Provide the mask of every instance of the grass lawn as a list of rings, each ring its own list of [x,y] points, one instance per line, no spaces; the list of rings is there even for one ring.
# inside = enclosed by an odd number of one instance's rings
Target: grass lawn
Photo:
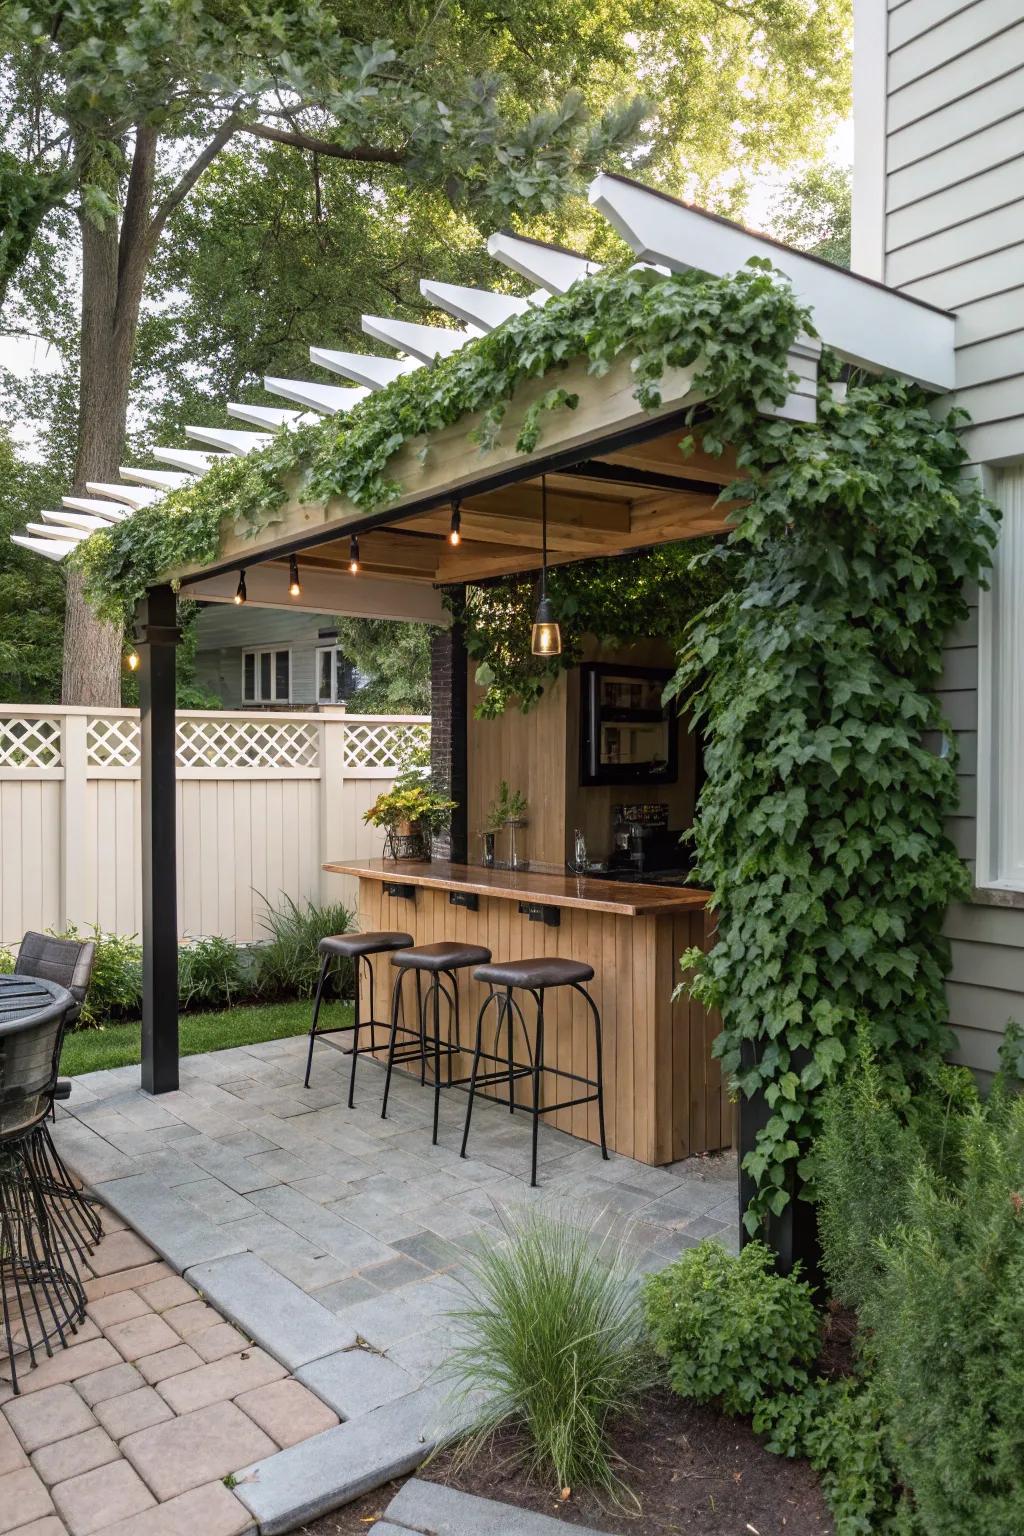
[[[180,1019],[180,1052],[183,1056],[302,1034],[308,1032],[312,1005],[309,999],[259,1005],[239,1005],[221,1012],[183,1014]],[[140,1020],[69,1033],[64,1041],[60,1066],[61,1074],[70,1076],[137,1063],[140,1059]],[[328,1027],[352,1020],[352,1004],[332,1002],[326,1005],[320,1021]]]

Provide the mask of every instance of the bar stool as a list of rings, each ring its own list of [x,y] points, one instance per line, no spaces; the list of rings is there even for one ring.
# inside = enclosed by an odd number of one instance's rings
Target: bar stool
[[[372,1015],[374,976],[371,956],[405,948],[413,943],[412,935],[401,931],[379,931],[326,936],[318,943],[318,952],[323,958],[316,991],[310,1031],[304,1087],[309,1087],[314,1045],[318,1038],[335,1049],[344,1050],[344,1045],[324,1037],[340,1033],[351,1034],[352,1044],[348,1107],[353,1108],[355,1074],[358,1056],[375,1050],[374,1031],[376,1027],[387,1029],[387,1021],[376,1021]],[[352,960],[355,984],[354,1017],[351,1031],[344,1025],[318,1031],[317,1026],[323,993],[329,975],[336,962]],[[360,1018],[359,965],[362,960],[369,976],[371,1017],[365,1020]],[[370,1027],[370,1046],[360,1046],[360,1032],[363,1027]]]
[[[479,1086],[507,1083],[509,1113],[515,1113],[515,1083],[519,1078],[531,1077],[533,1086],[532,1104],[520,1106],[533,1116],[532,1137],[531,1188],[536,1186],[539,1117],[543,1114],[597,1101],[602,1157],[608,1159],[604,1113],[601,1018],[597,1006],[583,985],[593,979],[594,969],[589,965],[557,957],[542,957],[481,965],[473,975],[491,989],[478,1014],[461,1155],[465,1158],[475,1095]],[[593,1019],[595,1045],[596,1079],[544,1064],[545,994],[549,989],[568,986],[585,998]],[[541,1075],[567,1079],[594,1090],[590,1094],[541,1107]],[[499,1010],[494,1052],[482,1050],[483,1023],[488,1008],[496,1002]],[[532,1046],[523,1009],[513,996],[513,988],[529,992],[537,1006]],[[530,1065],[514,1061],[513,1020],[515,1015],[522,1027]],[[480,1061],[501,1062],[501,1068],[480,1075]],[[507,1027],[505,1055],[499,1054],[502,1027]],[[489,1096],[504,1101],[497,1093]]]
[[[434,1104],[432,1142],[437,1143],[441,1081],[441,1056],[447,1060],[447,1086],[453,1086],[452,1059],[461,1051],[458,980],[457,971],[486,964],[491,958],[491,951],[483,946],[443,941],[399,950],[391,956],[391,964],[397,968],[392,998],[391,1027],[381,1117],[386,1118],[393,1064],[413,1060],[421,1061],[421,1083],[424,1079],[428,1047],[426,1020],[428,1006],[432,1003],[432,1039],[429,1044],[433,1059]],[[412,971],[417,977],[417,1030],[398,1022],[404,977]],[[443,991],[449,1008],[447,1042],[442,1045],[440,1023],[440,1000]],[[401,1033],[418,1037],[418,1045],[396,1056],[397,1035]],[[420,995],[420,974],[430,977],[425,996]],[[446,987],[442,978],[451,983],[451,991]]]

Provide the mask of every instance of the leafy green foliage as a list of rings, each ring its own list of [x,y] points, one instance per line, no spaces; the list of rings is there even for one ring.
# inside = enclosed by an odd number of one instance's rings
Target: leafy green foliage
[[[77,940],[88,939],[95,943],[94,965],[87,994],[81,1010],[79,1028],[93,1027],[105,1020],[135,1014],[140,1007],[142,986],[142,948],[136,936],[125,936],[103,933],[96,925],[83,934],[75,924],[55,936]]]
[[[603,642],[625,644],[658,636],[679,645],[690,621],[725,591],[725,567],[720,561],[701,559],[715,547],[711,539],[697,539],[674,545],[666,545],[613,559],[593,560],[550,569],[546,588],[557,620],[562,627],[563,649],[559,656],[539,659],[531,654],[530,639],[536,604],[535,582],[529,578],[514,578],[496,585],[469,589],[460,611],[468,654],[477,661],[476,680],[486,691],[475,712],[483,719],[498,716],[515,700],[524,714],[538,702],[546,685],[582,659],[582,638],[591,634]]]
[[[528,808],[528,801],[521,790],[512,791],[507,780],[502,779],[499,784],[497,796],[489,803],[486,814],[486,824],[487,830],[497,833],[509,822],[522,820],[525,816]]]
[[[500,1428],[516,1428],[524,1433],[526,1470],[558,1490],[583,1486],[619,1491],[606,1434],[612,1420],[637,1411],[642,1393],[652,1382],[651,1362],[643,1338],[642,1315],[626,1257],[606,1238],[599,1243],[588,1228],[529,1210],[509,1228],[508,1240],[469,1260],[468,1299],[455,1314],[462,1340],[444,1371],[465,1394],[483,1393],[482,1407],[474,1402],[475,1428],[460,1453],[470,1456],[482,1449]]]
[[[262,922],[270,937],[257,951],[258,987],[261,995],[311,997],[316,988],[321,962],[317,947],[321,938],[351,931],[355,924],[355,914],[341,903],[320,904],[310,900],[300,904],[285,894],[282,905],[275,908],[263,897],[266,909]],[[333,973],[335,989],[343,995],[351,993],[352,981],[351,967],[347,963],[335,966]]]
[[[9,974],[13,972],[15,963],[15,956],[11,951],[3,947],[0,947],[0,974]]]
[[[669,1382],[676,1392],[702,1402],[717,1402],[726,1413],[749,1413],[763,1395],[802,1385],[819,1346],[820,1325],[809,1287],[794,1276],[783,1277],[774,1272],[774,1255],[760,1242],[749,1242],[735,1258],[713,1239],[705,1239],[665,1269],[647,1277],[644,1290],[646,1321],[657,1354],[667,1362]]]
[[[199,938],[179,948],[178,965],[179,1002],[182,1008],[210,1008],[220,1005],[229,1005],[252,989],[252,978],[243,965],[239,947],[229,940],[216,936]]]
[[[763,401],[783,402],[788,390],[787,348],[809,319],[763,266],[752,266],[725,280],[691,272],[665,279],[648,270],[609,271],[506,323],[438,364],[407,374],[358,404],[351,412],[299,430],[280,433],[263,453],[216,464],[201,480],[83,542],[70,558],[83,568],[90,603],[105,617],[122,620],[156,578],[185,563],[209,564],[218,554],[222,516],[249,537],[280,521],[296,484],[307,501],[342,497],[366,511],[388,504],[401,490],[388,468],[402,445],[419,441],[473,412],[481,413],[477,437],[483,447],[498,440],[509,400],[520,382],[560,371],[570,360],[584,356],[593,375],[603,374],[624,351],[635,355],[636,397],[645,410],[660,406],[659,379],[665,367],[698,364],[694,385],[716,403],[719,440],[738,442]],[[538,444],[546,412],[575,408],[576,399],[553,385],[528,412],[515,438],[518,451],[532,452]]]
[[[786,243],[848,270],[850,263],[852,198],[852,175],[849,168],[825,163],[810,167],[793,178],[783,190],[771,209],[770,221],[773,234]]]
[[[949,901],[969,891],[969,877],[943,825],[958,800],[952,737],[934,694],[945,635],[967,613],[964,584],[979,578],[990,560],[995,524],[976,481],[960,476],[964,456],[953,417],[935,421],[924,393],[892,379],[852,381],[845,401],[835,402],[823,382],[814,430],[754,418],[736,435],[749,476],[731,491],[746,498],[730,543],[731,589],[696,625],[675,681],[705,733],[706,780],[696,825],[697,879],[715,892],[719,939],[711,954],[686,956],[697,970],[692,989],[705,1005],[722,1009],[723,1027],[714,1049],[743,1094],[764,1090],[773,1113],[744,1162],[759,1188],[744,1221],[755,1232],[767,1213],[779,1214],[813,1169],[800,1161],[819,1125],[818,1092],[848,1062],[858,1027],[908,1081],[936,1061],[950,1042],[943,979],[950,965],[940,926]]]
[[[921,1157],[911,1172],[909,1209],[903,1226],[884,1243],[884,1269],[878,1286],[863,1308],[863,1319],[871,1331],[870,1354],[894,1464],[913,1494],[921,1528],[932,1536],[951,1536],[968,1530],[981,1536],[1003,1536],[1020,1524],[1020,1469],[1024,1455],[1024,1100],[999,1086],[985,1107],[977,1106],[962,1117],[963,1176],[953,1193]]]
[[[338,633],[337,643],[345,656],[367,680],[347,701],[348,711],[357,713],[411,714],[429,714],[431,705],[431,627],[423,624],[373,619],[339,617],[336,621]]]
[[[9,703],[50,702],[60,697],[64,596],[64,580],[60,567],[10,543],[10,535],[24,528],[44,506],[59,505],[60,480],[41,465],[29,462],[16,449],[7,431],[0,427],[0,698]]]

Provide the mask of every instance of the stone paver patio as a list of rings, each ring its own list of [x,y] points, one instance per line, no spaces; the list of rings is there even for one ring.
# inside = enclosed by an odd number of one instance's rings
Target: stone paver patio
[[[185,1059],[178,1092],[155,1099],[140,1092],[138,1067],[79,1077],[57,1133],[62,1154],[130,1229],[107,1236],[97,1258],[112,1274],[96,1276],[97,1332],[70,1351],[99,1347],[105,1357],[86,1373],[119,1372],[113,1407],[91,1402],[55,1360],[45,1386],[71,1384],[94,1421],[74,1431],[86,1459],[113,1444],[118,1458],[62,1479],[83,1480],[83,1513],[70,1531],[150,1532],[134,1512],[124,1526],[90,1524],[88,1479],[118,1464],[116,1493],[122,1500],[195,1497],[174,1484],[180,1464],[228,1496],[220,1477],[236,1475],[229,1501],[267,1532],[286,1530],[417,1466],[438,1438],[455,1427],[440,1372],[456,1338],[454,1318],[468,1255],[503,1238],[503,1221],[535,1201],[625,1233],[638,1272],[661,1267],[706,1234],[735,1243],[735,1163],[730,1157],[693,1160],[657,1170],[617,1156],[603,1163],[598,1150],[542,1125],[539,1191],[528,1189],[529,1121],[482,1103],[467,1161],[457,1156],[465,1100],[459,1092],[443,1096],[440,1145],[430,1145],[432,1095],[411,1078],[397,1076],[386,1122],[379,1117],[382,1071],[362,1061],[355,1110],[345,1108],[348,1059],[320,1047],[309,1092],[301,1089],[306,1040],[297,1037]],[[150,1286],[183,1287],[176,1301],[154,1306]],[[52,1536],[48,1527],[22,1522],[30,1536]],[[229,1467],[209,1447],[230,1444]],[[176,1533],[179,1524],[152,1524],[153,1533]],[[255,1346],[240,1352],[237,1332],[231,1321]],[[183,1516],[181,1530],[208,1529]],[[29,1466],[46,1498],[46,1478]],[[294,1424],[309,1426],[286,1443]],[[154,1265],[147,1243],[166,1261]]]

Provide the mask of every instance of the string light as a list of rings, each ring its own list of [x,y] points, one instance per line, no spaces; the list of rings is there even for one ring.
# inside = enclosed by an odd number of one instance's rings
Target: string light
[[[296,555],[292,554],[290,558],[289,577],[289,585],[288,590],[290,596],[297,597],[301,595],[302,590],[300,580],[298,563]]]
[[[453,501],[448,542],[453,547],[457,547],[461,542],[461,513],[458,501]]]
[[[236,606],[244,605],[247,600],[247,595],[245,573],[244,569],[240,571],[238,584],[236,590],[233,601]]]
[[[357,574],[360,569],[360,561],[358,537],[354,534],[350,537],[349,556],[349,570],[352,575]]]
[[[126,661],[129,670],[133,672],[137,670],[140,664],[140,657],[136,651],[132,650],[127,654]]]
[[[546,476],[542,475],[541,481],[542,499],[542,559],[540,595],[531,637],[531,653],[540,657],[560,655],[562,651],[562,643],[559,625],[555,619],[551,603],[546,591],[547,561],[547,499]]]

